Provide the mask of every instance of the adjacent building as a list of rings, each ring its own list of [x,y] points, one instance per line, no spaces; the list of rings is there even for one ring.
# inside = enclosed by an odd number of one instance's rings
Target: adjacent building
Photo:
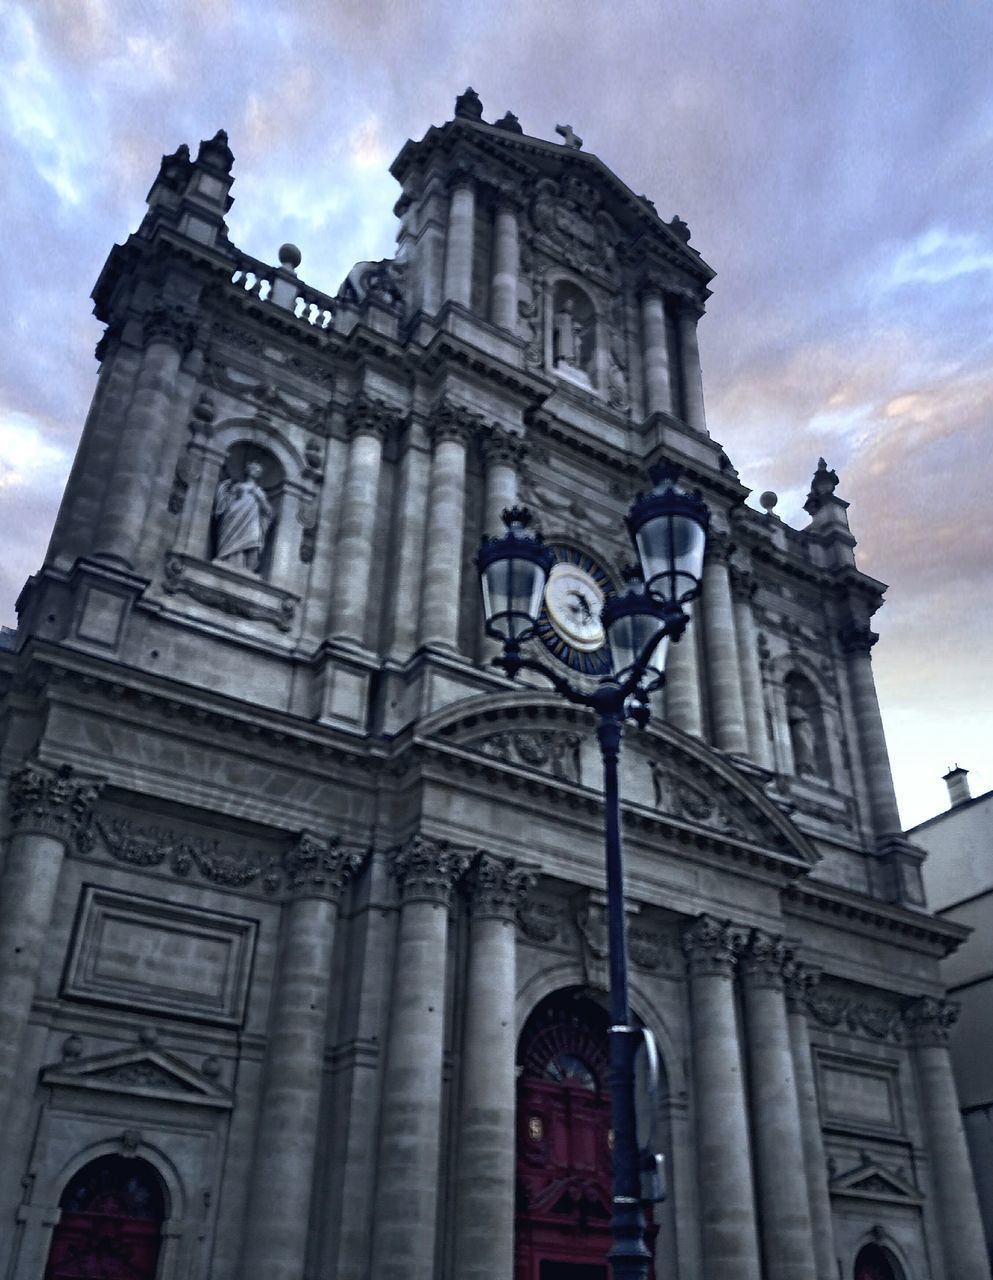
[[[745,505],[748,489],[706,423],[697,333],[714,275],[679,217],[665,221],[562,126],[554,142],[525,135],[512,112],[491,123],[470,89],[449,120],[399,152],[396,258],[358,264],[334,298],[304,283],[292,244],[273,268],[238,251],[228,232],[233,157],[225,134],[163,158],[140,228],[113,249],[95,287],[100,377],[47,554],[20,597],[18,633],[1,656],[5,847],[0,894],[0,1275],[21,1280],[88,1274],[198,1280],[606,1280],[611,1138],[605,1063],[606,942],[600,765],[589,721],[538,680],[510,682],[491,665],[472,556],[507,506],[527,504],[562,568],[533,650],[578,680],[597,681],[609,664],[597,606],[624,583],[624,514],[654,461],[672,462],[708,502],[713,520],[702,593],[648,728],[627,731],[622,780],[633,1008],[660,1044],[665,1087],[657,1114],[671,1186],[651,1225],[658,1280],[988,1280],[989,1269],[952,1077],[941,965],[967,930],[924,909],[919,848],[902,835],[873,681],[871,620],[885,588],[859,570],[837,475],[818,463],[800,532]]]

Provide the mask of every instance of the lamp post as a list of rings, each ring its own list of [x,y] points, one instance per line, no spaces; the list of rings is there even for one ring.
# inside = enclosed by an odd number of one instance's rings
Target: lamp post
[[[548,665],[522,653],[522,645],[531,638],[539,619],[546,582],[555,558],[537,532],[530,531],[530,512],[516,507],[502,514],[508,531],[500,537],[484,539],[477,557],[487,632],[503,643],[503,654],[493,660],[513,679],[522,668],[540,673],[566,700],[593,710],[598,715],[598,738],[603,763],[610,990],[609,1060],[613,1133],[613,1243],[609,1255],[614,1280],[646,1280],[650,1256],[644,1241],[641,1184],[644,1161],[637,1145],[634,1062],[642,1030],[631,1025],[628,993],[626,932],[618,770],[624,723],[630,718],[643,727],[650,718],[649,694],[662,686],[668,643],[679,641],[690,619],[683,607],[699,593],[709,514],[701,498],[676,487],[677,470],[664,464],[651,469],[654,490],[635,499],[626,520],[640,567],[628,573],[628,591],[605,602],[601,615],[612,659],[612,672],[593,689],[580,688]]]

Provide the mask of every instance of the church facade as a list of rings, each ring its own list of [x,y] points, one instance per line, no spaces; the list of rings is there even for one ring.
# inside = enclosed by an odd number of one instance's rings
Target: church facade
[[[659,1042],[664,1085],[654,1121],[667,1157],[668,1199],[650,1211],[656,1280],[988,1280],[989,1270],[947,1052],[951,1019],[937,967],[967,932],[925,912],[918,851],[902,836],[873,681],[870,621],[885,588],[858,570],[838,478],[822,461],[813,476],[803,531],[743,505],[748,489],[706,424],[696,332],[713,276],[679,217],[665,222],[563,127],[556,143],[526,136],[512,113],[491,124],[469,90],[451,120],[404,147],[391,168],[401,187],[397,257],[357,265],[334,298],[304,284],[293,245],[273,268],[240,252],[227,235],[233,157],[224,135],[163,158],[140,229],[113,249],[93,293],[103,334],[97,388],[43,567],[23,589],[16,637],[0,656],[4,845],[0,901],[0,1276],[24,1280],[92,1274],[186,1280],[607,1280],[611,1136],[606,1073],[606,936],[600,765],[591,721],[535,679],[511,682],[492,666],[472,557],[514,503],[530,508],[557,560],[533,652],[592,684],[610,663],[597,606],[623,586],[625,513],[654,461],[675,463],[712,513],[703,590],[647,727],[626,732],[622,780],[633,1011]]]

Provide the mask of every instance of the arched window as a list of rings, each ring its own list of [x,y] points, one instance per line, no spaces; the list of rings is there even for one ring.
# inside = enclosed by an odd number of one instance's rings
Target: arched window
[[[854,1270],[854,1280],[902,1280],[902,1271],[895,1266],[886,1250],[877,1244],[873,1243],[863,1247],[857,1257]]]
[[[154,1280],[161,1241],[161,1228],[165,1215],[165,1196],[162,1182],[154,1168],[145,1160],[107,1154],[88,1163],[69,1181],[60,1200],[61,1217],[53,1236],[44,1280],[78,1280],[83,1277],[99,1277],[103,1280]]]
[[[277,522],[284,477],[280,462],[267,450],[250,442],[240,441],[229,449],[220,481],[214,495],[210,556],[217,563],[262,577],[267,577],[271,560],[274,528]]]
[[[816,688],[807,677],[797,672],[791,672],[785,679],[787,717],[795,774],[819,779],[830,783],[831,773],[822,707]]]

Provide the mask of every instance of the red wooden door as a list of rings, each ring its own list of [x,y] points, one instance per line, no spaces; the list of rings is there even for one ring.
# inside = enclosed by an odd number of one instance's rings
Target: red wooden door
[[[68,1184],[60,1202],[61,1218],[53,1233],[45,1280],[79,1280],[98,1277],[102,1280],[154,1280],[161,1241],[161,1226],[164,1216],[164,1199],[158,1175],[146,1161],[106,1155],[85,1166]]]

